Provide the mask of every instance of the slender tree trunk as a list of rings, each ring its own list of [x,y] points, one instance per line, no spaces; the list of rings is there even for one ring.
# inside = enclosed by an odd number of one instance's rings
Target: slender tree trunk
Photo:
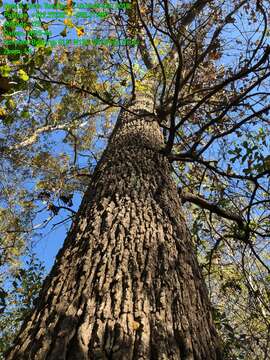
[[[159,153],[163,145],[163,139],[158,123],[145,111],[152,110],[153,103],[150,97],[139,95],[130,106],[131,111],[140,113],[140,117],[122,110],[115,128],[101,160],[97,167],[73,225],[57,257],[56,262],[42,289],[36,309],[24,324],[13,348],[8,355],[7,360],[30,359],[50,360],[115,359],[181,359],[212,360],[221,358],[217,336],[213,325],[207,293],[189,238],[175,184],[171,176],[170,165],[165,156]]]

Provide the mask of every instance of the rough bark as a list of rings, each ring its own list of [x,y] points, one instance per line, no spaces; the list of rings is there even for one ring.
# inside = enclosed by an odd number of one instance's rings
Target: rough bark
[[[29,359],[51,360],[116,359],[177,359],[212,360],[221,359],[218,340],[213,324],[207,293],[190,241],[175,184],[171,176],[170,165],[166,157],[158,152],[163,147],[163,137],[157,122],[146,111],[152,109],[153,104],[151,98],[140,95],[131,103],[130,110],[139,112],[140,116],[121,111],[114,131],[82,202],[80,209],[50,274],[46,279],[35,310],[24,324],[14,346],[8,355],[6,360]]]

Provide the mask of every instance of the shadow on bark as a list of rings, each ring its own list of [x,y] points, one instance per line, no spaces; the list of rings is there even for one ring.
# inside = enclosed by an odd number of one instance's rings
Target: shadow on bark
[[[200,348],[193,349],[187,346],[187,342],[184,336],[177,331],[170,335],[165,327],[152,323],[152,330],[149,336],[150,345],[143,342],[143,327],[142,325],[131,334],[125,334],[125,338],[123,339],[120,323],[116,323],[113,327],[106,326],[104,333],[98,334],[98,328],[97,323],[95,323],[90,340],[88,344],[83,344],[82,336],[78,333],[78,329],[83,322],[83,315],[80,319],[73,316],[66,316],[62,312],[54,315],[60,319],[52,330],[36,327],[32,327],[32,337],[33,341],[22,351],[23,341],[18,338],[14,347],[10,349],[5,360],[113,360],[162,360],[166,359],[171,360],[222,360],[223,358],[218,348],[214,348],[213,345],[207,344],[207,349],[202,343]],[[36,336],[42,329],[44,334],[37,339]]]

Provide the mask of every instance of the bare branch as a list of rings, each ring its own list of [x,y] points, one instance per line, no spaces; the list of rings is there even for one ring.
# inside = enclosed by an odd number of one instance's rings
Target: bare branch
[[[225,210],[220,207],[216,204],[212,203],[208,201],[202,197],[180,189],[178,191],[184,205],[185,202],[190,202],[202,208],[209,210],[209,211],[229,220],[236,221],[239,226],[239,227],[243,228],[244,226],[244,222],[241,216]]]

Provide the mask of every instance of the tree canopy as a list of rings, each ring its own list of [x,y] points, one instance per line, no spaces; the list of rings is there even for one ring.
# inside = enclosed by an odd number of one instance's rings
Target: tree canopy
[[[2,12],[1,40],[10,39],[3,30],[11,12],[23,14],[27,23],[23,30],[25,39],[43,40],[35,45],[25,44],[20,46],[33,49],[28,53],[1,55],[0,78],[0,150],[1,158],[0,181],[0,299],[1,311],[5,316],[0,331],[5,343],[3,349],[9,344],[27,307],[31,307],[41,282],[43,269],[39,261],[30,254],[36,239],[50,228],[71,221],[76,211],[73,206],[74,198],[81,198],[114,124],[119,110],[125,107],[125,101],[139,91],[147,91],[150,83],[155,82],[155,106],[153,113],[163,130],[166,145],[162,151],[170,160],[188,220],[188,226],[208,287],[214,309],[215,321],[222,336],[228,359],[266,359],[270,340],[269,238],[270,226],[270,206],[269,87],[270,65],[269,0],[235,0],[231,1],[183,0],[132,0],[127,7],[107,7],[105,15],[95,20],[75,18],[76,2],[62,2],[66,18],[40,22],[43,30],[53,29],[51,35],[61,39],[74,29],[79,37],[128,38],[137,40],[135,45],[91,44],[80,46],[50,46],[50,35],[38,36],[30,33],[33,28],[28,2],[16,1],[17,6]],[[9,334],[3,332],[4,322],[15,319]],[[23,265],[23,256],[30,256],[33,265]],[[35,222],[41,212],[47,219],[41,223]],[[1,49],[12,49],[12,45],[4,44]],[[25,266],[32,268],[26,273]]]

